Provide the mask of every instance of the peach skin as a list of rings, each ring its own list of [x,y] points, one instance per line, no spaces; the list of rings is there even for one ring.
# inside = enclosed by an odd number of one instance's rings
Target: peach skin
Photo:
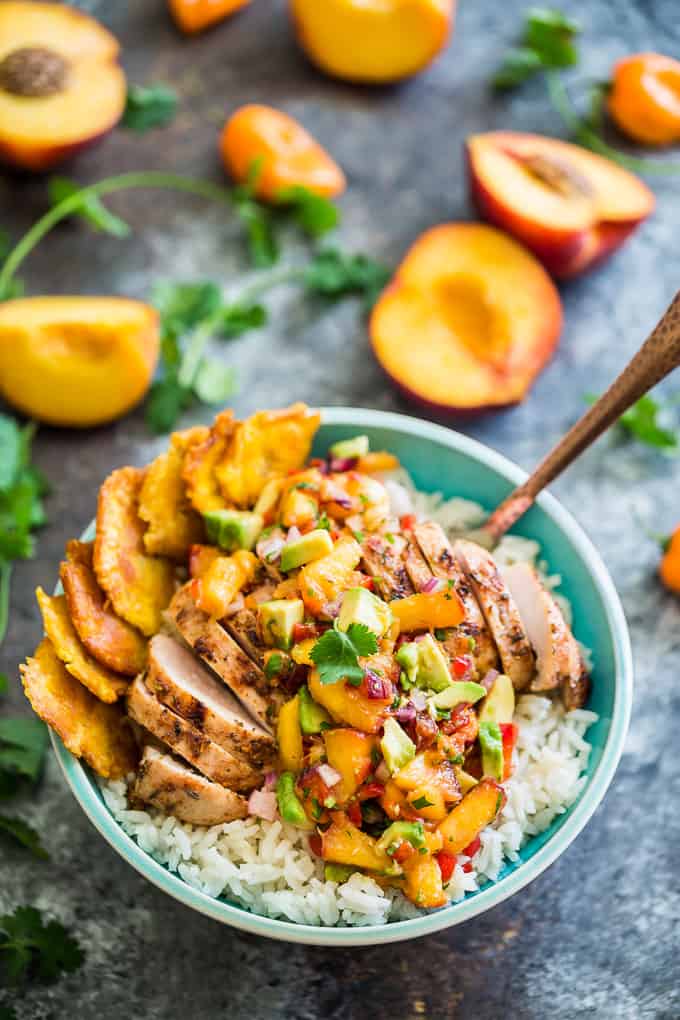
[[[220,141],[220,152],[224,166],[236,182],[245,182],[252,167],[259,159],[261,166],[255,187],[257,197],[270,201],[275,200],[280,190],[297,185],[304,186],[314,193],[328,197],[337,196],[345,190],[346,182],[343,172],[327,152],[306,130],[299,122],[282,111],[265,105],[249,104],[236,110],[224,127]]]
[[[0,4],[0,159],[22,168],[37,171],[47,170],[108,132],[122,116],[126,99],[126,78],[118,62],[119,46],[113,35],[91,17],[63,4],[7,1]]]
[[[574,144],[538,135],[500,131],[472,136],[467,141],[467,161],[472,196],[483,218],[506,230],[533,251],[555,277],[566,278],[576,276],[602,261],[617,248],[654,209],[654,197],[645,184],[632,174],[609,160]]]
[[[58,296],[14,299],[0,304],[0,393],[10,404],[37,420],[60,426],[85,427],[101,424],[119,417],[140,401],[150,386],[159,351],[159,324],[157,311],[141,302],[115,297],[76,297]]]
[[[428,65],[441,52],[448,40],[455,16],[455,0],[322,0],[288,0],[298,42],[310,60],[322,70],[333,76],[350,81],[377,84],[395,82],[416,74]]]
[[[607,109],[621,131],[641,144],[658,146],[671,145],[680,141],[680,61],[657,53],[639,53],[624,58],[615,65],[610,89],[607,99]]]
[[[186,34],[192,34],[200,32],[226,18],[249,4],[252,0],[168,0],[169,9],[178,27]]]
[[[561,297],[543,267],[524,247],[491,226],[473,223],[446,223],[426,231],[412,246],[371,313],[370,336],[374,352],[383,369],[405,395],[435,411],[455,413],[476,412],[521,402],[557,346],[562,326]]]

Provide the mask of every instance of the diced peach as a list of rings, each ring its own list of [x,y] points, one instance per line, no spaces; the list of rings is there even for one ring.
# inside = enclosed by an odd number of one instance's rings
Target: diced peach
[[[428,909],[440,907],[446,904],[448,900],[443,888],[441,872],[436,860],[430,853],[424,854],[417,853],[409,857],[403,864],[403,868],[405,876],[404,893],[410,901],[422,908]]]
[[[307,608],[312,615],[318,615],[326,603],[334,601],[348,586],[353,573],[361,558],[361,548],[353,537],[344,536],[337,541],[329,554],[304,566],[300,572],[298,582],[300,594]]]
[[[389,818],[393,820],[411,820],[418,817],[418,812],[413,809],[402,790],[390,779],[385,784],[383,793],[379,799],[381,806]]]
[[[374,308],[370,319],[370,334],[374,353],[387,374],[405,395],[435,410],[462,413],[509,405],[522,400],[556,348],[562,326],[561,297],[543,267],[524,247],[494,228],[478,223],[447,223],[428,230],[413,245]]]
[[[455,0],[353,0],[290,0],[290,7],[299,43],[310,59],[321,69],[334,76],[354,82],[381,83],[394,82],[414,75],[427,66],[445,46],[452,28],[455,11]]]
[[[230,556],[218,556],[209,566],[204,574],[191,582],[191,591],[198,607],[210,615],[218,619],[223,617],[243,586],[252,580],[258,567],[258,561],[253,554],[244,550],[239,550]]]
[[[277,738],[280,762],[282,770],[297,773],[301,770],[303,762],[303,746],[302,735],[299,718],[299,698],[296,694],[292,699],[285,703],[280,710],[277,722]]]
[[[194,544],[190,547],[189,556],[189,573],[192,578],[201,577],[221,554],[217,547],[199,544]]]
[[[400,466],[398,458],[392,454],[386,451],[375,451],[367,454],[359,458],[357,462],[356,468],[358,472],[366,474],[371,474],[396,470]]]
[[[315,669],[309,674],[308,685],[313,698],[327,710],[335,722],[369,733],[377,733],[383,724],[387,709],[391,703],[392,698],[379,700],[367,698],[359,688],[353,687],[341,681],[333,684],[322,684],[318,673]]]
[[[572,277],[590,268],[613,252],[654,209],[655,199],[648,187],[631,173],[604,157],[562,140],[515,132],[499,131],[472,136],[467,142],[468,165],[472,195],[483,216],[523,242],[537,255],[552,274],[560,278]]]
[[[316,522],[318,514],[318,503],[306,490],[292,489],[285,495],[281,508],[281,522],[286,528],[295,527],[302,530]]]
[[[339,803],[344,803],[353,795],[369,774],[372,768],[372,757],[377,745],[375,738],[363,732],[346,728],[325,731],[324,738],[328,763],[341,774],[343,780],[334,788],[333,793]]]
[[[335,812],[331,826],[322,834],[322,857],[326,861],[372,871],[385,872],[394,872],[394,865],[389,856],[378,848],[377,841],[352,824],[343,812]]]
[[[407,632],[416,630],[446,628],[456,626],[464,619],[464,607],[454,588],[447,588],[443,590],[430,593],[420,593],[401,599],[393,600],[390,605],[393,615],[400,625],[401,630]]]
[[[504,801],[504,793],[502,787],[491,778],[484,778],[472,788],[452,810],[444,821],[438,827],[443,839],[443,848],[446,853],[453,854],[459,853],[472,842],[481,831],[494,820]]]
[[[398,788],[407,793],[407,799],[418,815],[431,821],[442,821],[447,815],[447,804],[460,800],[460,792],[453,764],[442,758],[437,751],[425,751],[418,754],[392,778]]]

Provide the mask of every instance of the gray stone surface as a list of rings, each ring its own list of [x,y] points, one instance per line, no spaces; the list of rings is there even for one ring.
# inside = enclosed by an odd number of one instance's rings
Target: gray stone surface
[[[17,806],[43,833],[52,861],[41,865],[2,845],[0,907],[31,901],[73,926],[88,949],[82,971],[48,989],[34,987],[15,1003],[19,1018],[210,1020],[223,1016],[261,1020],[460,1018],[666,1018],[679,1016],[678,763],[680,606],[654,579],[658,550],[643,530],[666,532],[678,521],[678,462],[605,439],[555,487],[602,551],[624,601],[633,636],[637,671],[635,707],[625,753],[610,792],[583,834],[553,867],[518,896],[471,923],[411,944],[344,952],[291,947],[239,934],[190,912],[155,890],[117,857],[91,828],[50,761],[39,795]],[[504,126],[559,134],[560,127],[538,84],[509,99],[491,99],[485,84],[519,22],[525,0],[463,0],[452,46],[429,72],[402,87],[368,90],[332,82],[313,71],[294,46],[281,0],[256,0],[250,9],[203,37],[186,41],[172,28],[161,0],[110,3],[88,3],[119,35],[132,81],[172,80],[182,94],[182,111],[170,129],[140,137],[117,131],[69,169],[81,182],[126,169],[167,167],[220,180],[215,138],[226,113],[245,100],[274,102],[304,120],[346,168],[351,186],[343,201],[342,243],[394,261],[420,231],[442,220],[471,218],[461,161],[462,141],[470,132]],[[630,355],[678,288],[677,245],[680,215],[676,183],[657,181],[658,211],[621,252],[599,272],[562,288],[567,322],[560,350],[521,408],[459,426],[529,468],[581,412],[583,393],[601,389]],[[63,227],[28,261],[25,274],[31,292],[116,292],[144,297],[155,279],[213,275],[237,287],[242,262],[234,224],[201,202],[159,193],[119,196],[110,204],[135,223],[135,237],[126,242],[95,236],[78,227]],[[293,400],[404,409],[370,357],[364,325],[352,304],[326,312],[300,307],[295,295],[281,292],[270,329],[231,344],[228,352],[243,382],[235,407],[240,412]],[[36,584],[52,585],[65,539],[80,532],[94,512],[96,487],[114,466],[148,461],[157,447],[137,414],[114,426],[81,435],[44,429],[36,440],[36,458],[53,482],[49,527],[40,538],[38,557],[15,572],[10,633],[0,653],[0,667],[10,672],[39,639],[40,627],[32,593]],[[566,6],[585,24],[584,73],[603,78],[616,56],[651,48],[679,54],[680,34],[677,0],[575,0]],[[45,208],[43,182],[7,176],[0,186],[1,224],[19,234]],[[26,709],[16,685],[8,698],[11,711]]]

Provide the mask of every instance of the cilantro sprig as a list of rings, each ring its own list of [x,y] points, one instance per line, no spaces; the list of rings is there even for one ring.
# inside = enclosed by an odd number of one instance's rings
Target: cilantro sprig
[[[48,488],[45,478],[31,462],[31,445],[35,429],[34,425],[21,426],[11,417],[0,414],[0,645],[7,631],[9,606],[9,591],[13,563],[17,560],[31,558],[34,554],[33,531],[43,525],[46,519],[43,500]]]
[[[47,860],[49,856],[42,844],[40,835],[25,821],[17,817],[13,817],[0,814],[0,834],[8,837],[17,844],[27,850],[40,859]]]
[[[78,969],[84,961],[84,953],[78,943],[58,921],[51,920],[46,923],[38,909],[28,906],[19,906],[12,913],[0,917],[0,966],[8,982],[15,985],[28,980],[44,983],[52,983],[63,973],[69,973]]]
[[[39,779],[42,771],[47,743],[47,730],[44,724],[35,716],[0,719],[0,798],[8,797],[16,793],[22,781],[34,784]]]
[[[121,122],[123,126],[140,134],[154,128],[164,127],[172,121],[176,115],[178,104],[178,97],[176,92],[167,85],[159,84],[147,86],[131,84],[128,89],[125,108]]]
[[[525,23],[519,45],[510,49],[506,54],[502,64],[491,82],[496,90],[513,89],[543,70],[567,68],[576,64],[578,60],[575,38],[581,30],[579,24],[556,9],[533,7],[526,12]]]
[[[362,682],[365,672],[358,660],[360,656],[369,656],[376,653],[378,649],[377,639],[374,633],[362,623],[351,623],[346,632],[332,627],[320,637],[311,649],[310,655],[318,670],[321,683],[325,685],[335,683],[343,679],[357,685]]]
[[[676,453],[680,448],[680,429],[672,426],[670,419],[670,402],[658,400],[650,394],[645,394],[619,418],[617,425],[619,432],[645,445],[666,453]],[[592,404],[598,399],[594,394],[588,394],[585,398],[586,402]]]

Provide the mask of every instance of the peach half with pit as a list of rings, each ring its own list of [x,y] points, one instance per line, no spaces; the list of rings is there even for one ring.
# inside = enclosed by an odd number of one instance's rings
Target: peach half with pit
[[[372,346],[380,365],[405,395],[436,411],[456,413],[475,412],[514,404],[522,400],[557,346],[562,326],[562,306],[556,287],[535,256],[509,236],[488,225],[476,223],[447,223],[430,229],[415,242],[373,310],[369,326]]]
[[[618,248],[653,210],[655,199],[648,187],[633,174],[606,158],[574,144],[538,135],[504,131],[477,134],[467,139],[467,157],[471,194],[480,213],[485,219],[507,231],[532,250],[556,278],[568,278],[578,275],[602,261]]]

